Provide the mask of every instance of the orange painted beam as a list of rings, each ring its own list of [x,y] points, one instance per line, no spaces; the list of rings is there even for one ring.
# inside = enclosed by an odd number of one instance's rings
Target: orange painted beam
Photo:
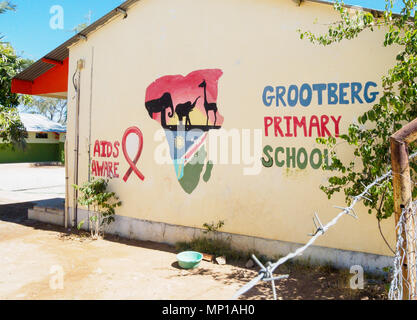
[[[55,66],[37,78],[33,82],[24,80],[14,79],[12,81],[12,86],[11,91],[14,93],[26,94],[31,95],[51,94],[56,93],[67,92],[68,88],[68,66],[69,58],[67,58],[60,64],[57,62],[59,61],[52,60],[46,63],[51,63],[53,61]]]
[[[27,94],[31,94],[32,90],[32,84],[34,84],[30,81],[23,80],[17,79],[12,79],[12,84],[11,89],[12,93],[18,93]]]

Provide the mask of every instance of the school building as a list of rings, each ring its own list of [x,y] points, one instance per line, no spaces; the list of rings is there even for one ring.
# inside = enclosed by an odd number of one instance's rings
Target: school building
[[[68,189],[67,200],[68,212],[67,223],[74,226],[88,214],[87,209],[77,204],[73,184],[81,184],[94,177],[110,177],[110,189],[119,196],[122,204],[109,231],[126,237],[171,243],[199,235],[203,224],[223,220],[225,224],[222,230],[236,248],[258,251],[271,256],[287,254],[308,241],[314,228],[312,218],[315,211],[326,224],[340,212],[334,206],[345,206],[344,194],[340,194],[329,200],[319,188],[333,174],[320,168],[329,158],[329,150],[316,142],[317,138],[341,134],[376,102],[381,93],[381,78],[395,61],[395,48],[383,48],[384,31],[364,32],[356,39],[325,47],[300,39],[299,31],[327,32],[328,24],[339,19],[331,4],[320,1],[267,0],[128,0],[49,53],[13,79],[13,92],[68,98],[67,151]],[[338,266],[362,265],[366,269],[380,269],[392,264],[392,255],[380,235],[376,219],[360,203],[356,208],[359,220],[346,216],[315,243],[301,258],[333,263]],[[384,235],[393,247],[395,241],[394,217],[382,222]],[[337,152],[350,161],[351,153],[346,145],[337,146]]]

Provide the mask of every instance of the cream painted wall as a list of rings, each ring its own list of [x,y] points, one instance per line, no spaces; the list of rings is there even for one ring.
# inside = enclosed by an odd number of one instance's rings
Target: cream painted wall
[[[144,148],[138,166],[145,177],[144,181],[139,180],[133,173],[126,183],[121,179],[129,167],[121,152],[118,158],[120,178],[111,180],[110,186],[120,197],[124,205],[116,212],[120,215],[199,228],[206,222],[225,220],[224,231],[234,233],[301,243],[308,241],[307,234],[313,231],[312,214],[317,211],[323,223],[327,222],[339,212],[331,206],[344,204],[344,196],[337,196],[329,201],[318,186],[330,175],[320,170],[307,169],[263,168],[260,174],[253,176],[243,174],[243,165],[229,165],[215,164],[209,182],[201,181],[192,194],[185,193],[177,181],[173,164],[159,165],[154,162],[154,151],[161,143],[154,140],[155,132],[161,127],[147,115],[144,105],[146,88],[156,79],[165,75],[187,74],[198,69],[221,68],[224,74],[219,81],[218,107],[224,118],[223,129],[263,129],[263,116],[281,116],[342,115],[341,131],[345,130],[350,123],[371,105],[350,104],[333,106],[312,104],[306,108],[299,105],[293,108],[264,107],[262,93],[265,86],[300,84],[380,81],[381,77],[393,60],[395,50],[382,48],[383,32],[364,33],[358,39],[323,48],[299,39],[296,29],[320,31],[326,28],[325,24],[338,18],[330,5],[307,2],[299,6],[288,0],[142,0],[131,8],[127,19],[117,18],[70,48],[68,138],[70,186],[73,178],[75,115],[75,94],[71,79],[78,59],[85,59],[85,67],[81,72],[80,142],[79,175],[81,184],[88,178],[89,119],[91,98],[91,140],[121,141],[125,129],[131,126],[138,126],[144,134]],[[390,253],[379,234],[375,217],[368,215],[364,207],[358,206],[359,221],[346,217],[317,241],[318,245],[342,249],[389,255]],[[316,146],[315,138],[279,138],[263,137],[262,146],[304,147],[310,150]],[[390,243],[394,242],[394,220],[383,222],[383,230]],[[92,52],[94,48],[94,63],[92,71]],[[342,145],[339,151],[347,153]]]

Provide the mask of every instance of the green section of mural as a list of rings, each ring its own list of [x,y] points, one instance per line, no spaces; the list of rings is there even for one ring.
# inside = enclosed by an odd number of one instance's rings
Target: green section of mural
[[[204,167],[204,164],[207,154],[203,146],[193,157],[191,161],[185,165],[184,169],[184,173],[183,177],[179,181],[179,182],[184,191],[190,194],[194,191],[200,181],[200,177]],[[211,176],[211,172],[214,165],[209,161],[206,165],[206,170],[203,176],[203,181],[208,182]]]
[[[208,161],[206,166],[206,170],[203,176],[203,180],[206,182],[208,182],[211,176],[211,172],[213,168],[213,163],[210,161]]]
[[[15,149],[14,150],[8,146],[0,146],[0,163],[12,163],[35,162],[52,162],[61,161],[60,152],[61,147],[60,145],[64,143],[48,144],[32,144],[28,143],[25,150]]]

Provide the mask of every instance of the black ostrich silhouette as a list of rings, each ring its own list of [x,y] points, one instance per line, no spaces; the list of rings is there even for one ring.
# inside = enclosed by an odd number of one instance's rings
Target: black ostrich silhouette
[[[181,104],[177,104],[175,111],[178,117],[180,122],[182,123],[184,116],[186,119],[185,123],[186,127],[187,125],[191,126],[191,122],[190,119],[189,114],[194,108],[200,96],[196,98],[196,99],[193,104],[191,101],[190,101]]]
[[[153,118],[153,114],[156,113],[161,113],[161,123],[162,127],[166,127],[166,109],[171,109],[169,113],[168,112],[168,116],[172,118],[174,113],[173,104],[171,96],[169,92],[165,92],[161,97],[161,98],[156,99],[145,102],[145,106],[151,118]]]
[[[205,80],[203,80],[203,82],[198,86],[204,88],[204,107],[206,111],[207,119],[206,125],[208,125],[208,122],[209,118],[208,113],[209,111],[213,111],[215,117],[214,126],[216,125],[217,117],[217,110],[218,112],[217,104],[215,103],[208,103],[207,98],[206,91],[206,87],[207,85]]]

